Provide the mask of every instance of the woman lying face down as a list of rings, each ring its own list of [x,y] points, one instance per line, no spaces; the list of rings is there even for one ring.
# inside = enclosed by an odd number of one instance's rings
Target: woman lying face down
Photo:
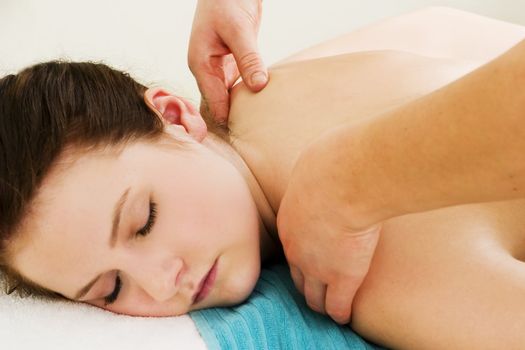
[[[99,64],[50,62],[32,67],[15,76],[8,76],[0,81],[3,149],[11,151],[3,154],[2,213],[10,213],[3,222],[2,232],[12,232],[4,249],[5,264],[29,286],[38,286],[70,299],[89,303],[118,313],[146,316],[177,315],[205,307],[236,304],[245,299],[253,289],[260,272],[261,249],[272,244],[257,208],[264,206],[257,183],[242,160],[228,143],[209,132],[203,119],[190,103],[159,88],[146,89],[124,74]]]
[[[279,252],[274,219],[298,154],[322,133],[342,124],[381,123],[386,112],[407,111],[412,104],[478,74],[478,68],[508,50],[525,36],[524,28],[468,14],[438,9],[405,15],[331,41],[292,57],[301,61],[273,66],[268,86],[255,96],[241,86],[232,92],[228,129],[203,121],[191,104],[160,89],[147,89],[124,75],[102,66],[83,63],[38,65],[16,76],[9,76],[0,80],[0,177],[0,230],[2,242],[2,266],[13,279],[26,282],[22,287],[43,287],[52,295],[79,299],[111,311],[134,315],[175,315],[200,308],[238,303],[249,295],[259,274],[260,261]],[[371,341],[394,348],[523,348],[525,276],[523,236],[525,200],[460,205],[385,220],[370,269],[352,304],[352,328]],[[79,291],[101,273],[101,277],[84,296],[78,298]],[[382,165],[366,157],[366,165]],[[410,149],[405,163],[410,166]],[[322,176],[323,169],[311,168]]]

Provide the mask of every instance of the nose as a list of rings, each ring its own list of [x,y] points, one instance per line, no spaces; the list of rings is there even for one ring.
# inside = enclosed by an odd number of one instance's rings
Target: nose
[[[169,299],[176,295],[179,291],[182,283],[182,276],[184,269],[184,261],[178,257],[166,257],[162,259],[154,256],[148,262],[141,258],[139,263],[135,265],[134,271],[131,271],[130,274],[137,284],[156,301],[161,302]]]

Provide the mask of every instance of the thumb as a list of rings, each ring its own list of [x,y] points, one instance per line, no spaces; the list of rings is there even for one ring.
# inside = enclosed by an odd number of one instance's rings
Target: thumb
[[[248,88],[254,92],[262,90],[266,85],[268,81],[268,72],[258,51],[255,39],[245,35],[237,36],[235,43],[226,43],[232,52],[238,68],[244,82],[248,87]]]

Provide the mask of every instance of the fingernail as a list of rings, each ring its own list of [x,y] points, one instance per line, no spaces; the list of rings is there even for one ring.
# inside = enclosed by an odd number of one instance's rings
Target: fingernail
[[[267,79],[265,74],[261,72],[257,72],[252,75],[251,80],[252,85],[261,85],[265,83]]]

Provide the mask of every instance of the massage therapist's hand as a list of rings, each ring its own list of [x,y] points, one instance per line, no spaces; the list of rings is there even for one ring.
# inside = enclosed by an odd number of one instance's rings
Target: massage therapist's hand
[[[197,6],[193,23],[189,46],[188,61],[190,69],[196,78],[199,89],[203,97],[201,104],[201,112],[208,110],[216,121],[223,123],[227,121],[229,109],[229,90],[238,78],[240,74],[248,88],[254,92],[260,91],[267,84],[268,76],[267,70],[259,54],[257,46],[257,37],[262,9],[262,0],[199,0]]]
[[[307,152],[303,152],[294,166],[289,183],[280,205],[277,216],[277,225],[279,234],[295,285],[305,297],[308,305],[317,312],[326,313],[338,323],[344,324],[350,321],[354,297],[368,271],[378,241],[381,225],[377,224],[363,228],[356,222],[342,188],[346,185],[331,170],[337,164],[323,152],[322,148],[315,144]]]

